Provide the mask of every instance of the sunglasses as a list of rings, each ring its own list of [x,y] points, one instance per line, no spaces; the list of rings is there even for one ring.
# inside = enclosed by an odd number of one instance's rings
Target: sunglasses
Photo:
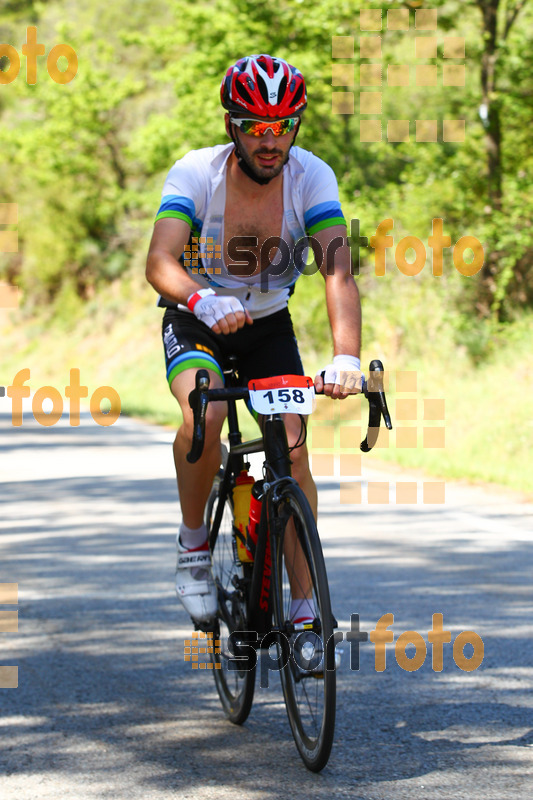
[[[299,117],[291,117],[276,121],[272,121],[262,122],[257,120],[251,119],[234,118],[230,117],[231,122],[241,129],[243,133],[258,137],[266,134],[268,130],[271,130],[274,136],[278,137],[288,133],[294,130],[299,120]]]

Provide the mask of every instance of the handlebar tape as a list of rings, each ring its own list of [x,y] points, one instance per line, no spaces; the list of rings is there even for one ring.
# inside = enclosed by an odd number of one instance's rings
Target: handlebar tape
[[[196,380],[195,389],[190,392],[188,400],[190,406],[193,411],[193,437],[191,449],[186,458],[189,463],[196,463],[201,457],[203,452],[205,437],[205,423],[208,401],[207,393],[210,383],[208,370],[202,369],[196,373]]]

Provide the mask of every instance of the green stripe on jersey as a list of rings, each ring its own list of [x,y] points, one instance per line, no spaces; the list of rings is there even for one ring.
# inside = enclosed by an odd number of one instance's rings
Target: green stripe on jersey
[[[191,217],[184,213],[177,211],[170,210],[161,212],[157,215],[155,221],[165,218],[175,218],[180,219],[188,223],[192,228],[193,224]]]
[[[337,225],[341,225],[346,226],[346,222],[344,217],[332,217],[317,223],[307,230],[306,233],[309,235],[313,235],[317,232],[330,227]]]

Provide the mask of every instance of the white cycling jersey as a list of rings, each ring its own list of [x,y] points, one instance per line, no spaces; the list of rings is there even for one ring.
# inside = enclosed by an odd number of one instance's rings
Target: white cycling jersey
[[[192,151],[176,162],[170,170],[164,185],[161,204],[155,220],[170,217],[184,219],[191,227],[191,235],[203,240],[199,245],[199,258],[197,266],[191,262],[190,250],[184,253],[184,264],[191,277],[203,287],[211,287],[219,294],[234,295],[247,308],[254,319],[277,312],[287,305],[290,289],[300,275],[307,258],[307,249],[304,237],[331,226],[345,223],[340,204],[337,183],[333,170],[323,161],[312,153],[296,146],[291,148],[288,161],[283,170],[283,211],[282,238],[288,246],[276,250],[268,268],[256,276],[246,277],[230,274],[217,250],[222,254],[224,242],[224,218],[226,191],[226,164],[235,146],[231,143]],[[168,301],[160,299],[160,305],[175,306]],[[207,272],[200,274],[196,270],[203,266]],[[185,306],[178,305],[179,309],[188,310]]]

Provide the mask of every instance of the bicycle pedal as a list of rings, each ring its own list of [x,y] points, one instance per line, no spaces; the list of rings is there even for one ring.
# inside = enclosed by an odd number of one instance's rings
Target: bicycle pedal
[[[198,623],[190,620],[194,622],[194,631],[200,631],[206,633],[214,633],[215,629],[214,627],[215,619],[207,623]]]
[[[294,632],[299,632],[311,630],[311,632],[314,628],[314,622],[308,622],[306,623],[292,623],[292,628]]]

